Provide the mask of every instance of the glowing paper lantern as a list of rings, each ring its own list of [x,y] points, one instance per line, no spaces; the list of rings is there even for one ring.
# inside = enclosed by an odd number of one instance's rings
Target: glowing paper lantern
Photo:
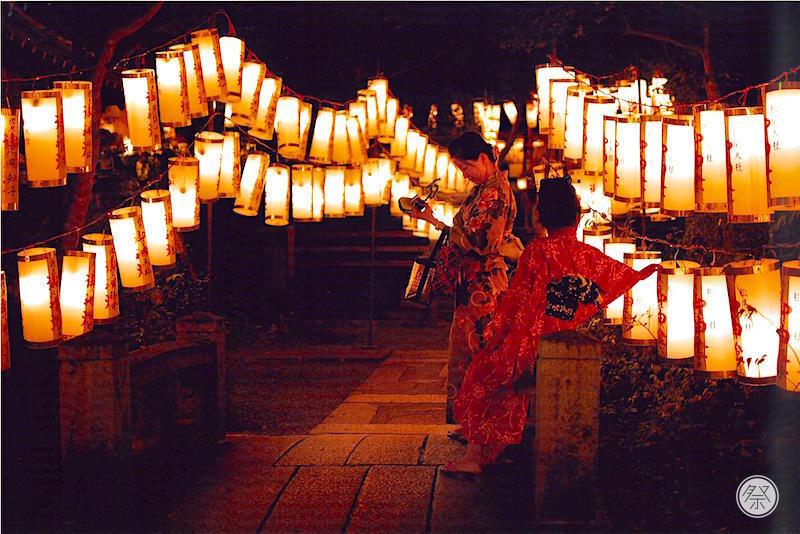
[[[696,170],[697,182],[695,202],[697,211],[707,213],[727,213],[727,185],[725,115],[722,106],[717,104],[709,104],[702,108],[695,109],[696,159]]]
[[[135,150],[144,151],[155,151],[161,149],[161,134],[158,113],[157,94],[154,69],[134,69],[121,72],[130,141]]]
[[[610,97],[599,95],[585,95],[584,100],[585,132],[583,158],[584,170],[587,175],[601,175],[603,171],[603,156],[604,152],[603,133],[603,115],[613,115],[615,110],[614,99]]]
[[[380,122],[379,120],[377,94],[375,90],[360,90],[357,92],[358,100],[364,102],[366,109],[366,137],[370,139],[377,137],[379,133]]]
[[[759,222],[770,222],[770,211],[768,203],[765,117],[761,106],[724,109],[728,150],[726,151],[727,159],[728,222],[738,223]]]
[[[85,334],[93,329],[93,317],[95,274],[95,253],[73,250],[66,250],[62,260],[60,295],[60,303],[62,319],[62,331],[63,339],[68,339]]]
[[[423,167],[423,173],[420,179],[420,185],[429,185],[436,179],[436,167],[438,154],[436,146],[432,144],[429,144],[426,149]]]
[[[610,257],[620,262],[624,262],[624,254],[629,253],[634,253],[636,250],[636,245],[634,239],[614,238],[605,240],[603,245],[605,254]],[[606,306],[604,310],[604,319],[607,324],[622,324],[624,295],[619,297]]]
[[[528,128],[531,129],[536,128],[538,124],[538,96],[534,95],[533,96],[532,100],[526,103],[526,123]]]
[[[601,225],[584,229],[583,234],[583,242],[601,251],[604,251],[604,242],[612,237],[612,227]]]
[[[615,183],[616,173],[615,169],[616,157],[616,115],[605,115],[603,118],[603,144],[604,148],[603,155],[603,191],[604,195],[613,198],[615,193]]]
[[[569,87],[567,91],[565,114],[565,133],[564,156],[566,163],[576,166],[580,166],[582,162],[584,147],[584,98],[592,92],[591,86],[582,85]]]
[[[661,207],[663,138],[662,127],[662,115],[643,115],[640,117],[641,123],[641,160],[643,165],[642,176],[642,194],[644,206],[648,208],[657,208]]]
[[[2,324],[0,331],[0,370],[5,371],[10,369],[10,348],[8,324],[8,317],[7,294],[5,271],[0,271],[0,285],[2,285],[0,303],[0,320]]]
[[[180,44],[169,47],[169,50],[176,51],[182,53],[183,57],[187,88],[190,118],[198,118],[208,116],[208,100],[206,96],[203,74],[201,67],[201,62],[199,48],[195,42],[189,44]]]
[[[313,220],[313,195],[312,178],[313,166],[306,164],[298,164],[291,167],[291,177],[292,189],[291,193],[292,217],[295,222],[305,222]]]
[[[409,196],[410,190],[410,179],[408,174],[397,172],[392,176],[391,185],[390,215],[401,217],[404,213],[400,210],[398,202],[400,198]]]
[[[386,122],[386,110],[388,98],[388,80],[381,76],[369,79],[367,89],[375,92],[377,117],[378,123],[378,134],[381,134],[384,130],[384,126]]]
[[[400,169],[410,173],[410,174],[414,174],[415,168],[417,144],[420,133],[416,130],[408,129],[406,137],[406,141],[405,156],[400,159]]]
[[[176,265],[176,250],[173,229],[171,204],[169,190],[146,190],[141,193],[141,208],[143,224],[145,229],[146,243],[152,265],[158,267],[166,267]]]
[[[662,194],[661,204],[663,213],[672,216],[685,216],[694,212],[695,202],[695,151],[693,118],[689,116],[664,116],[662,129],[664,149],[662,171]]]
[[[23,331],[23,338],[32,348],[45,348],[55,346],[60,342],[62,334],[62,325],[59,292],[59,276],[55,248],[38,247],[24,250],[17,254],[20,300]]]
[[[419,133],[416,139],[416,144],[414,170],[418,177],[424,173],[425,157],[429,140],[427,135]]]
[[[161,125],[167,127],[183,127],[191,125],[187,77],[183,52],[176,50],[157,51],[155,60],[159,105],[159,109]]]
[[[515,103],[512,101],[507,101],[503,103],[503,110],[508,118],[511,124],[514,125],[516,121],[518,116],[518,112]]]
[[[278,138],[278,151],[280,155],[288,159],[300,159],[301,153],[301,102],[298,98],[291,96],[282,96],[278,100],[275,122],[275,126]]]
[[[265,224],[272,226],[283,226],[288,225],[289,221],[290,191],[290,170],[288,166],[280,164],[272,164],[267,170],[265,184]]]
[[[199,211],[200,202],[198,197],[199,177],[199,162],[196,158],[184,157],[169,158],[169,183],[174,229],[181,232],[197,230],[200,226]]]
[[[699,267],[690,270],[694,278],[693,289],[694,321],[695,325],[694,369],[697,375],[706,378],[721,379],[736,377],[737,361],[729,303],[728,290],[723,267]]]
[[[800,392],[800,260],[792,260],[784,263],[782,267],[782,278],[780,340],[777,370],[777,385],[782,389],[795,392]]]
[[[27,174],[27,184],[34,188],[62,186],[66,184],[66,163],[61,91],[50,91],[26,91],[21,93],[21,112],[23,121]]]
[[[348,117],[354,117],[358,120],[362,134],[365,139],[368,139],[368,134],[367,130],[368,126],[367,115],[367,109],[366,100],[358,100],[348,103]]]
[[[227,96],[227,87],[225,73],[222,62],[220,43],[220,38],[216,29],[205,29],[197,31],[191,33],[191,42],[198,45],[200,56],[203,79],[206,96],[209,100],[218,100],[223,101]]]
[[[122,286],[132,291],[142,291],[154,287],[154,277],[150,258],[146,242],[144,226],[142,221],[141,208],[137,205],[114,210],[109,214],[109,219],[120,275]]]
[[[66,167],[67,173],[86,173],[92,170],[92,83],[84,81],[53,81],[54,89],[61,91],[64,128]]]
[[[232,113],[231,119],[233,123],[241,126],[248,127],[253,126],[258,110],[260,93],[263,82],[266,75],[266,65],[258,62],[244,62],[242,73],[242,88],[240,101],[231,104]]]
[[[82,249],[86,252],[94,253],[94,273],[95,273],[93,314],[94,324],[106,324],[114,321],[120,315],[117,270],[117,263],[113,245],[113,239],[111,235],[99,233],[93,233],[82,236]]]
[[[573,77],[550,79],[550,128],[548,138],[548,148],[564,150],[565,145],[565,123],[567,90],[571,87],[578,86]]]
[[[570,67],[543,65],[537,65],[535,70],[536,74],[537,93],[539,105],[538,112],[539,132],[543,134],[550,134],[550,118],[551,114],[550,109],[550,79],[571,79],[574,68]]]
[[[658,318],[657,285],[657,274],[654,273],[646,279],[640,281],[625,293],[623,304],[623,325],[622,332],[624,343],[632,345],[657,345]],[[624,253],[624,260],[627,265],[637,270],[641,270],[651,264],[660,264],[660,252],[654,251],[637,251],[632,253]]]
[[[438,220],[442,221],[444,219],[445,211],[445,203],[441,202],[434,201],[430,203],[430,208],[434,217]],[[428,237],[431,242],[435,242],[441,234],[441,230],[437,229],[434,225],[430,224],[427,226],[428,232]]]
[[[445,189],[447,186],[448,169],[450,162],[449,154],[446,150],[442,149],[437,152],[435,177],[440,180],[439,184],[440,188]]]
[[[382,143],[393,143],[395,135],[396,122],[398,118],[399,106],[399,102],[397,98],[389,97],[386,103],[386,117],[381,127],[381,132],[377,140]]]
[[[227,36],[219,37],[220,55],[224,71],[227,90],[227,95],[219,100],[226,102],[236,102],[240,100],[242,89],[242,75],[245,52],[245,45],[243,41],[237,37]]]
[[[391,143],[390,150],[391,157],[401,157],[406,155],[407,137],[409,131],[409,122],[407,117],[398,117],[395,123],[394,137]]]
[[[2,158],[2,211],[18,211],[19,199],[19,144],[20,122],[20,109],[3,108],[0,117],[3,128],[2,147],[0,147],[0,158]]]
[[[309,155],[309,160],[316,163],[327,164],[332,163],[333,139],[333,134],[335,111],[331,108],[321,107],[317,113],[315,125]],[[342,112],[344,117],[345,124],[344,133],[346,136],[346,112]]]
[[[261,139],[272,140],[274,133],[277,104],[282,88],[282,77],[266,76],[263,81],[259,93],[257,110],[253,124],[247,133]]]
[[[763,99],[768,126],[767,131],[769,149],[767,153],[769,172],[768,189],[770,206],[778,206],[782,209],[800,210],[800,149],[800,82],[788,82],[784,81],[765,86]]]
[[[781,283],[778,259],[762,259],[737,261],[725,265],[731,314],[738,366],[737,373],[741,382],[754,385],[772,384],[776,381],[779,343],[778,328],[780,320],[780,293]]]
[[[256,216],[258,212],[261,201],[262,194],[261,193],[265,186],[265,179],[270,159],[268,154],[257,152],[251,152],[247,156],[242,174],[239,192],[235,201],[233,211],[239,214],[247,216]]]
[[[415,228],[412,233],[415,237],[421,237],[425,238],[429,237],[429,228],[430,224],[426,221],[422,219],[415,219],[416,224]]]
[[[381,171],[381,167],[380,160],[376,158],[370,158],[363,167],[362,180],[364,196],[364,202],[366,206],[373,207],[384,204],[384,193],[386,186],[386,181],[387,175]]]
[[[334,118],[332,140],[332,145],[330,155],[331,161],[336,164],[348,164],[351,160],[351,145],[348,133],[348,114],[345,110],[335,111]],[[355,134],[360,136],[360,127],[357,126]]]
[[[305,159],[307,151],[311,123],[312,107],[311,103],[301,102],[300,117],[300,133],[301,137],[300,144],[300,148],[298,158],[301,159]]]
[[[324,196],[325,200],[324,207],[324,216],[327,218],[340,218],[345,217],[345,167],[341,166],[330,166],[325,169]]]
[[[642,192],[641,187],[641,158],[640,143],[641,129],[639,115],[618,115],[615,120],[616,124],[616,134],[614,199],[623,202],[640,201]]]
[[[377,166],[367,162],[363,168],[350,166],[345,169],[345,214],[348,216],[363,216],[365,211],[365,205],[364,190],[362,182],[363,173],[369,172],[377,178]]]
[[[658,355],[673,363],[691,363],[694,356],[694,339],[695,333],[693,299],[694,277],[690,270],[701,266],[697,262],[671,260],[662,262],[657,278],[658,302]]]
[[[219,190],[219,198],[236,198],[240,184],[241,174],[241,160],[240,137],[239,132],[233,132],[229,131],[224,134],[222,150]]]
[[[196,134],[195,138],[194,153],[195,157],[199,162],[199,180],[198,197],[202,203],[207,203],[212,202],[219,197],[219,186],[221,170],[224,136],[216,132],[204,131]]]
[[[314,167],[312,173],[313,196],[312,219],[315,222],[320,222],[323,220],[324,212],[324,195],[325,173],[325,169],[321,167]]]

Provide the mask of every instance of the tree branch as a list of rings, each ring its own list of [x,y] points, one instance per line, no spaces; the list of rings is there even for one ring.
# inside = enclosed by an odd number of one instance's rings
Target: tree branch
[[[626,26],[626,34],[628,35],[641,37],[671,44],[677,47],[689,50],[699,55],[703,55],[703,50],[701,47],[680,41],[676,39],[660,34],[653,33],[634,30]]]

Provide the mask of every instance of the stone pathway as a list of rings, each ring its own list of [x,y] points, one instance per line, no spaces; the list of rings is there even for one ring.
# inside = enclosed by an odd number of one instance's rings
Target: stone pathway
[[[446,355],[440,351],[405,351],[386,359],[380,367],[308,435],[272,436],[229,434],[225,448],[198,484],[168,518],[166,529],[199,532],[284,531],[415,532],[530,530],[533,526],[533,485],[530,464],[524,460],[493,467],[474,479],[456,479],[439,474],[439,465],[463,452],[464,446],[445,437],[451,425],[445,425],[445,403]]]

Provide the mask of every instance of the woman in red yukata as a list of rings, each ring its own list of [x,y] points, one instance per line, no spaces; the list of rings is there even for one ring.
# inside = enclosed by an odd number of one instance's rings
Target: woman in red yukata
[[[541,180],[537,212],[539,222],[547,231],[547,236],[535,238],[528,244],[519,260],[518,267],[508,290],[502,295],[494,316],[487,328],[485,348],[476,354],[467,371],[454,403],[454,416],[468,442],[464,456],[441,467],[444,473],[480,473],[482,466],[494,462],[505,446],[521,442],[529,400],[528,394],[515,392],[514,384],[521,376],[530,374],[535,364],[539,337],[545,334],[574,328],[640,281],[653,274],[657,268],[654,264],[639,272],[607,256],[598,250],[576,240],[576,229],[581,212],[578,198],[572,185],[563,178]]]

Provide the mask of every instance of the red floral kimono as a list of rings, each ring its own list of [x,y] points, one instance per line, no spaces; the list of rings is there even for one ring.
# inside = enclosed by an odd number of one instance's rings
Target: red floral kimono
[[[611,302],[653,271],[649,269],[639,272],[607,256],[595,248],[577,241],[575,227],[556,230],[548,237],[536,238],[525,248],[508,291],[503,294],[486,334],[486,348],[475,355],[458,392],[454,405],[454,417],[462,426],[464,434],[471,443],[488,444],[506,444],[519,443],[524,429],[529,395],[516,393],[512,384],[526,371],[533,368],[537,355],[538,340],[541,335],[573,328],[593,315],[603,305]]]

